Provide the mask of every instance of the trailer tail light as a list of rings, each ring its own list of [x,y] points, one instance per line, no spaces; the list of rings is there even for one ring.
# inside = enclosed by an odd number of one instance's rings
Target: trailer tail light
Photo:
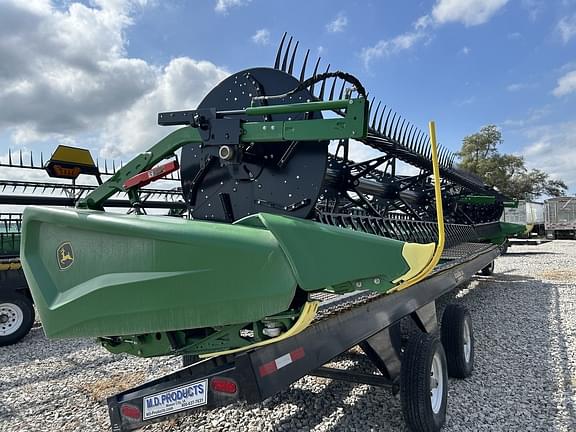
[[[130,419],[135,420],[141,420],[142,414],[141,415],[141,410],[137,407],[133,405],[127,404],[123,404],[120,409],[121,415]]]
[[[233,394],[237,394],[238,388],[236,382],[231,379],[219,377],[216,377],[211,380],[211,387],[213,391],[220,393]]]

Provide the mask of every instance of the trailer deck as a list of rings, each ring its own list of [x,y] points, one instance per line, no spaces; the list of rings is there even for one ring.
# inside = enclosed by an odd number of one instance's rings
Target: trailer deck
[[[136,430],[146,424],[184,415],[195,409],[210,409],[241,401],[257,403],[285,389],[292,383],[306,375],[311,375],[378,386],[389,387],[395,392],[399,391],[402,360],[401,349],[400,319],[410,317],[424,333],[435,334],[438,329],[435,300],[464,282],[481,270],[489,267],[500,253],[500,247],[488,244],[466,243],[444,250],[443,260],[428,278],[407,289],[387,296],[367,291],[359,291],[344,295],[316,294],[314,298],[322,302],[315,320],[307,329],[295,336],[279,342],[232,355],[209,358],[192,364],[172,373],[110,397],[107,401],[112,428],[115,432]],[[381,373],[381,375],[359,373],[323,367],[332,359],[358,344]]]

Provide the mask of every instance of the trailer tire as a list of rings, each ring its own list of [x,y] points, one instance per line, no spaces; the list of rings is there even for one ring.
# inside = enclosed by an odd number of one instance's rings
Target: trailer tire
[[[491,263],[486,266],[481,270],[481,274],[485,276],[489,276],[493,275],[495,265],[493,260]]]
[[[400,396],[403,414],[407,425],[412,432],[436,432],[440,430],[445,422],[446,416],[448,378],[445,353],[440,340],[435,336],[424,333],[413,334],[410,339],[402,358],[400,381]]]
[[[471,317],[469,311],[464,306],[453,304],[448,304],[445,309],[442,317],[441,330],[441,340],[446,354],[448,375],[451,377],[463,379],[468,377],[472,374],[474,366],[474,337]]]
[[[16,292],[9,292],[4,294],[0,294],[0,346],[7,346],[18,342],[28,334],[35,320],[35,314],[32,300],[26,296]]]

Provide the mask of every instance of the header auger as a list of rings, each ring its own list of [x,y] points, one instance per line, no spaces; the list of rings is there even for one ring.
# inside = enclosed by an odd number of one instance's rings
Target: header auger
[[[453,155],[443,148],[436,152],[435,139],[369,99],[359,79],[341,71],[318,73],[319,60],[311,77],[306,78],[307,52],[299,77],[292,76],[298,44],[291,50],[291,38],[285,50],[282,41],[273,68],[252,68],[231,75],[214,88],[195,110],[159,113],[158,124],[183,126],[116,171],[112,177],[79,201],[76,209],[28,208],[24,214],[22,246],[23,266],[48,337],[96,336],[111,352],[126,352],[144,357],[173,354],[214,354],[273,342],[303,330],[312,320],[317,306],[308,296],[317,291],[343,293],[361,289],[384,293],[400,290],[425,277],[438,262],[444,241],[448,246],[469,241],[501,241],[505,236],[497,222],[506,198],[474,177],[455,168]],[[181,217],[160,217],[141,214],[123,215],[104,212],[107,200],[119,192],[126,192],[137,214],[141,206],[140,187],[179,169],[186,208]],[[351,144],[374,148],[374,157],[366,160],[351,160]],[[398,160],[420,168],[416,176],[398,175],[395,167]]]

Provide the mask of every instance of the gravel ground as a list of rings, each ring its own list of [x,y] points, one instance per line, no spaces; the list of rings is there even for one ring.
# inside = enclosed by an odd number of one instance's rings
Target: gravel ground
[[[476,338],[476,367],[472,377],[463,381],[451,379],[446,431],[576,431],[576,241],[555,241],[541,246],[513,246],[506,255],[497,259],[495,276],[476,278],[466,287],[442,299],[440,303],[455,302],[466,305],[472,314]],[[20,344],[0,349],[0,431],[90,431],[109,430],[105,397],[177,368],[180,359],[143,360],[124,356],[113,356],[89,340],[47,341],[38,324]],[[381,389],[306,376],[284,392],[256,406],[236,405],[146,427],[146,431],[334,431],[405,431],[398,398]],[[362,354],[353,350],[338,358],[332,366],[368,371],[373,369]]]

